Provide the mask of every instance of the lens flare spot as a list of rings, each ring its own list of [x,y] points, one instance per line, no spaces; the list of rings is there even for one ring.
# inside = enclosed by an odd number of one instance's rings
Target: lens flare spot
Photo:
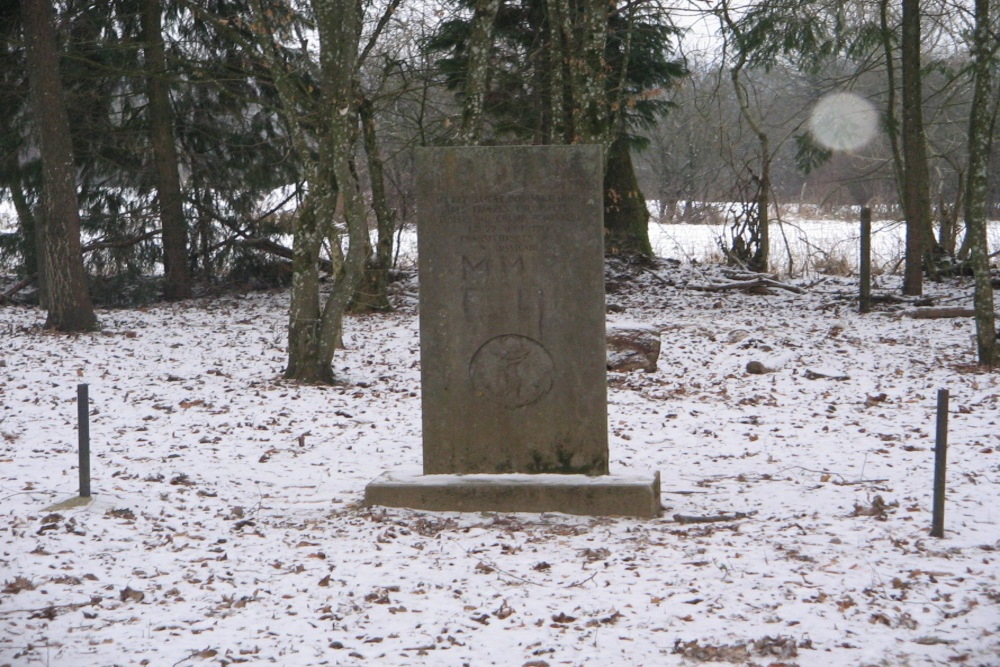
[[[840,151],[850,151],[859,149],[872,140],[877,132],[879,124],[878,112],[870,102],[852,93],[834,93],[825,96],[817,103],[810,114],[809,129],[815,141],[825,148]]]

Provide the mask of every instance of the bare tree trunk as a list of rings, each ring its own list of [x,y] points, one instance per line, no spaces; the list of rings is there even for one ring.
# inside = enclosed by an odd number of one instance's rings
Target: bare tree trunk
[[[168,87],[164,44],[162,32],[160,0],[145,0],[142,15],[142,27],[145,50],[146,71],[149,100],[149,122],[155,167],[158,205],[161,221],[164,271],[165,275],[164,295],[167,300],[180,300],[191,297],[191,283],[187,255],[187,225],[183,208],[183,199],[178,168],[178,158],[173,131],[173,118]]]
[[[36,239],[39,222],[36,218],[26,198],[19,165],[17,163],[17,151],[11,151],[7,153],[8,163],[5,167],[10,177],[9,190],[14,208],[18,219],[20,240],[19,245],[24,264],[24,273],[29,276],[39,273],[39,251],[40,245]]]
[[[353,312],[387,311],[391,309],[388,297],[389,272],[392,265],[393,239],[395,228],[395,213],[388,205],[385,184],[384,166],[379,151],[376,139],[374,110],[370,100],[364,98],[359,105],[359,113],[371,187],[372,205],[376,218],[377,238],[374,250],[366,264],[364,277],[351,306]]]
[[[288,331],[288,362],[284,376],[305,381],[331,383],[333,378],[332,366],[317,359],[319,347],[320,325],[319,255],[323,237],[318,224],[315,202],[311,198],[300,207],[293,238],[292,269],[292,284]]]
[[[466,72],[462,120],[457,139],[458,143],[464,145],[475,145],[479,142],[492,47],[493,43],[493,28],[500,4],[500,0],[476,0],[474,12],[472,32],[468,43],[469,57]]]
[[[322,310],[318,357],[325,368],[329,366],[338,342],[345,311],[363,275],[369,239],[365,206],[356,177],[350,165],[358,121],[357,75],[358,51],[362,20],[361,5],[354,0],[312,0],[320,41],[320,60],[325,103],[328,110],[328,125],[325,131],[328,137],[330,165],[343,202],[348,234],[348,248],[341,271]]]
[[[766,272],[769,264],[769,210],[771,190],[771,167],[772,157],[770,153],[769,137],[766,131],[751,112],[749,95],[741,80],[742,71],[747,62],[747,55],[745,51],[740,50],[736,62],[730,70],[730,78],[738,101],[740,116],[747,124],[758,140],[760,154],[759,158],[760,174],[755,174],[757,190],[753,204],[756,208],[756,215],[749,216],[749,220],[755,220],[756,228],[751,231],[751,236],[756,236],[758,242],[752,253],[748,268],[760,272]],[[730,15],[728,5],[724,5],[723,19],[735,36],[740,33]]]
[[[990,278],[987,230],[987,204],[989,185],[988,173],[993,134],[990,106],[992,94],[991,57],[993,42],[990,31],[990,0],[975,0],[975,29],[972,48],[974,59],[974,91],[969,123],[968,158],[968,182],[966,191],[965,214],[971,266],[974,274],[974,305],[977,336],[978,359],[981,365],[991,368],[999,364],[993,289]]]
[[[887,93],[886,111],[884,118],[890,145],[896,184],[896,190],[901,202],[903,198],[902,187],[904,180],[904,172],[903,159],[899,145],[899,130],[896,115],[896,77],[893,50],[892,32],[889,25],[888,16],[888,7],[890,0],[880,0],[879,6],[880,16],[880,31],[885,62],[887,83]]]
[[[548,98],[548,117],[547,130],[543,137],[543,143],[552,143],[556,144],[571,143],[573,134],[571,117],[567,112],[566,97],[569,61],[568,52],[568,37],[571,33],[568,0],[546,0],[546,11],[549,29],[548,70],[547,88]]]
[[[902,0],[902,38],[901,42],[902,98],[902,149],[904,161],[903,203],[906,220],[906,248],[903,293],[914,296],[922,294],[924,256],[929,252],[932,235],[930,187],[925,135],[922,114],[922,99],[920,37],[920,0]]]
[[[50,0],[23,0],[20,5],[25,39],[31,101],[40,148],[43,172],[44,243],[43,252],[48,315],[45,327],[68,332],[85,331],[95,329],[98,323],[88,291],[87,280],[82,258],[80,234],[80,220],[76,188],[76,174],[68,118],[64,102],[60,75],[53,6]]]
[[[606,159],[610,152],[611,143],[613,139],[607,95],[607,73],[605,53],[607,34],[609,7],[607,0],[581,0],[581,15],[575,27],[575,47],[570,55],[570,83],[573,93],[573,124],[574,132],[573,143],[602,145]]]

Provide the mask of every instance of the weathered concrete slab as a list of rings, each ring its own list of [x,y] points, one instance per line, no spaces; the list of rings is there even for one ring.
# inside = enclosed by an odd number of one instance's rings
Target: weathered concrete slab
[[[417,153],[417,184],[424,473],[431,474],[470,473],[555,473],[601,475],[608,474],[605,329],[604,324],[602,162],[599,146],[514,146],[430,148]]]
[[[658,516],[661,508],[659,473],[644,475],[611,475],[593,476],[570,474],[442,474],[423,475],[407,471],[388,471],[366,487],[364,503],[368,506],[375,505],[439,511],[477,512],[481,511],[541,513],[552,512],[591,516],[624,516],[651,518]]]

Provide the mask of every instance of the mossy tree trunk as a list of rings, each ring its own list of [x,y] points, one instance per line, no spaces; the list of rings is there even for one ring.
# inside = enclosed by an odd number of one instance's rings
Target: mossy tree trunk
[[[989,191],[989,168],[992,139],[991,101],[993,94],[991,67],[993,40],[990,33],[990,0],[975,0],[976,21],[973,42],[974,70],[974,88],[969,127],[969,148],[968,185],[966,191],[965,214],[970,261],[974,275],[974,304],[978,358],[981,365],[990,368],[997,366],[1000,361],[998,352],[994,297],[990,274],[987,226],[987,203]]]
[[[604,202],[605,252],[609,255],[618,255],[651,257],[653,253],[649,239],[648,230],[649,215],[645,200],[636,176],[627,139],[621,135],[612,144],[607,160],[604,181]]]
[[[360,5],[352,0],[316,0],[312,2],[320,45],[320,108],[313,111],[326,122],[307,129],[303,108],[309,110],[312,96],[304,95],[280,54],[269,24],[271,16],[259,0],[253,3],[254,20],[262,37],[261,46],[281,100],[283,118],[290,131],[297,152],[305,167],[309,200],[296,228],[293,243],[293,277],[289,319],[288,363],[284,377],[307,382],[333,382],[332,360],[340,337],[344,314],[362,278],[368,245],[367,218],[356,175],[351,165],[358,123],[357,66],[362,14]],[[318,257],[323,240],[330,237],[339,198],[343,203],[343,214],[347,227],[347,253],[323,304],[319,287]]]

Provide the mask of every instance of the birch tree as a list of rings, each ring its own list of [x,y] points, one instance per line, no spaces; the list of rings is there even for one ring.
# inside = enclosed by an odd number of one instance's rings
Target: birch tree
[[[492,52],[494,23],[502,0],[476,0],[468,49],[469,54],[465,77],[463,108],[461,124],[456,139],[460,145],[478,145],[486,94],[488,85],[490,58]]]
[[[357,64],[363,12],[356,0],[311,0],[320,46],[318,108],[310,109],[311,91],[303,90],[278,48],[282,20],[258,0],[253,3],[254,21],[262,39],[263,54],[281,99],[283,115],[305,173],[308,192],[293,235],[293,275],[289,313],[287,378],[308,382],[334,382],[332,362],[346,309],[362,278],[368,246],[367,213],[351,163],[358,124]],[[346,225],[347,252],[324,303],[320,296],[318,259],[323,241],[335,236],[333,227],[339,200]],[[313,126],[305,123],[314,111],[319,121]]]
[[[987,235],[987,206],[989,182],[988,170],[993,136],[993,121],[991,105],[993,94],[992,68],[995,43],[992,31],[990,0],[975,0],[975,23],[971,48],[973,59],[973,100],[970,114],[968,138],[968,177],[965,206],[965,221],[969,246],[969,259],[974,275],[974,303],[978,358],[981,365],[991,368],[999,364],[994,298],[990,275]]]

